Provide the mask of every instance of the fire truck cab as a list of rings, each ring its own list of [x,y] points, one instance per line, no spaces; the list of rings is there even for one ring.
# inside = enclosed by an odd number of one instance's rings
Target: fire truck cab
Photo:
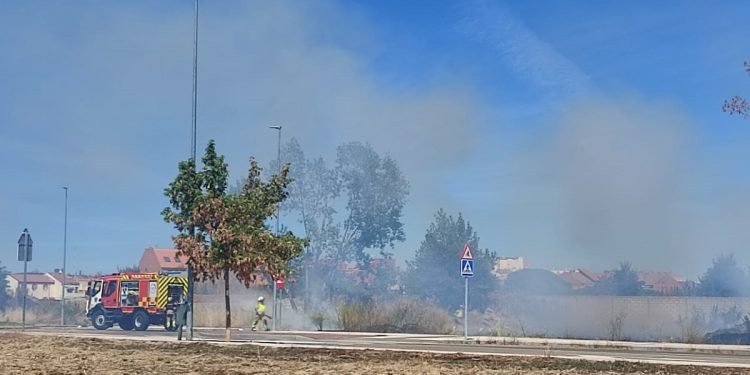
[[[90,281],[87,290],[86,316],[91,320],[93,326],[99,330],[104,330],[117,324],[124,330],[131,330],[144,331],[152,324],[166,325],[167,311],[173,311],[176,305],[185,302],[187,295],[187,278],[183,276],[172,276],[153,273],[118,273],[104,276],[97,280]]]

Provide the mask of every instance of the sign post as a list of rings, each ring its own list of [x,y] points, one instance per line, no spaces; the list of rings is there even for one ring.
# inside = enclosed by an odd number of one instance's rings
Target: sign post
[[[282,313],[282,309],[283,305],[281,304],[282,294],[283,290],[285,286],[285,281],[283,276],[276,276],[274,283],[274,288],[275,292],[274,301],[275,306],[277,306],[272,325],[278,320],[279,326],[281,323]],[[279,302],[277,303],[276,301],[278,296]],[[275,325],[274,328],[275,331]]]
[[[25,319],[27,295],[27,262],[32,260],[32,251],[33,241],[27,229],[25,228],[18,241],[18,261],[24,261],[23,290],[22,325],[22,329],[25,330]]]
[[[474,276],[474,258],[468,243],[466,243],[462,249],[460,263],[460,272],[465,281],[464,316],[464,341],[468,340],[468,298],[469,278]]]
[[[274,275],[273,278],[273,305],[271,309],[271,314],[272,312],[273,316],[271,320],[271,331],[277,332],[276,331],[276,318],[278,317],[276,314],[276,275]]]

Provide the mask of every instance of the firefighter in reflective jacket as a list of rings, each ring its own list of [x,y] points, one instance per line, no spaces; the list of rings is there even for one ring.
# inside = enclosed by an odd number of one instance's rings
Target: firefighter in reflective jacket
[[[266,309],[264,302],[264,297],[260,296],[257,301],[258,301],[254,311],[256,315],[251,328],[252,331],[256,331],[258,323],[262,321],[264,325],[266,331],[270,330],[267,322],[266,318],[273,318],[265,313]]]
[[[165,311],[165,329],[169,331],[174,331],[177,329],[176,312],[176,304],[172,296],[169,296]]]
[[[462,319],[464,315],[464,306],[462,305],[460,305],[456,311],[455,310],[454,315],[456,322],[460,324]]]

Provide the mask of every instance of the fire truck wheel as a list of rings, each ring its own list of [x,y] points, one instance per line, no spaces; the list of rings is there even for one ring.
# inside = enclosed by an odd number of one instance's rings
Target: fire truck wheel
[[[92,315],[91,320],[93,326],[98,330],[105,330],[110,327],[107,323],[106,318],[103,312],[102,311],[98,311]]]
[[[134,327],[134,322],[132,318],[130,317],[124,317],[119,320],[118,324],[122,330],[124,330],[128,331],[133,329]]]
[[[133,321],[134,327],[136,331],[144,331],[148,329],[150,319],[147,313],[142,310],[138,310],[133,315]]]

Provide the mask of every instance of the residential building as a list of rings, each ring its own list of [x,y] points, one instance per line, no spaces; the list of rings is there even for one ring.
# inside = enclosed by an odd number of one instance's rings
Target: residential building
[[[552,272],[565,282],[574,290],[581,290],[590,287],[604,275],[600,273],[596,273],[584,268],[577,268],[570,270],[553,270]]]
[[[658,272],[640,271],[637,274],[638,278],[643,284],[643,289],[650,291],[657,294],[667,294],[676,292],[684,287],[686,280],[676,276],[670,272],[656,271]],[[600,273],[593,272],[584,268],[578,268],[570,270],[555,270],[554,273],[569,285],[574,290],[581,290],[590,287],[599,280],[611,277],[615,271],[607,271]]]
[[[169,273],[170,274],[182,274],[187,272],[187,266],[184,258],[177,255],[177,249],[161,248],[156,248],[150,247],[145,249],[139,263],[139,268],[141,272]]]
[[[528,266],[525,261],[523,257],[502,257],[496,259],[493,268],[493,274],[501,280],[505,280],[510,273],[520,270],[528,268]]]
[[[644,288],[658,294],[667,294],[676,292],[684,287],[686,280],[675,275],[669,272],[655,272],[641,271],[637,273],[639,279],[643,284]]]
[[[57,300],[61,299],[62,295],[63,281],[66,289],[66,298],[83,298],[90,278],[86,276],[79,276],[69,275],[63,280],[62,273],[58,272],[50,273],[27,273],[28,296],[35,299],[50,299]],[[11,273],[6,278],[8,285],[8,293],[13,296],[19,291],[23,282],[23,273]]]
[[[32,298],[39,299],[55,299],[60,298],[60,291],[55,295],[55,280],[46,273],[26,273],[27,295]],[[8,293],[12,296],[16,296],[18,292],[22,292],[22,288],[24,277],[24,273],[11,273],[6,276]]]
[[[64,282],[65,290],[65,294],[66,298],[84,298],[88,283],[91,279],[91,277],[78,275],[68,275],[64,278],[61,272],[46,273],[54,279],[55,283],[53,286],[54,298],[57,299],[61,298],[62,286]]]

